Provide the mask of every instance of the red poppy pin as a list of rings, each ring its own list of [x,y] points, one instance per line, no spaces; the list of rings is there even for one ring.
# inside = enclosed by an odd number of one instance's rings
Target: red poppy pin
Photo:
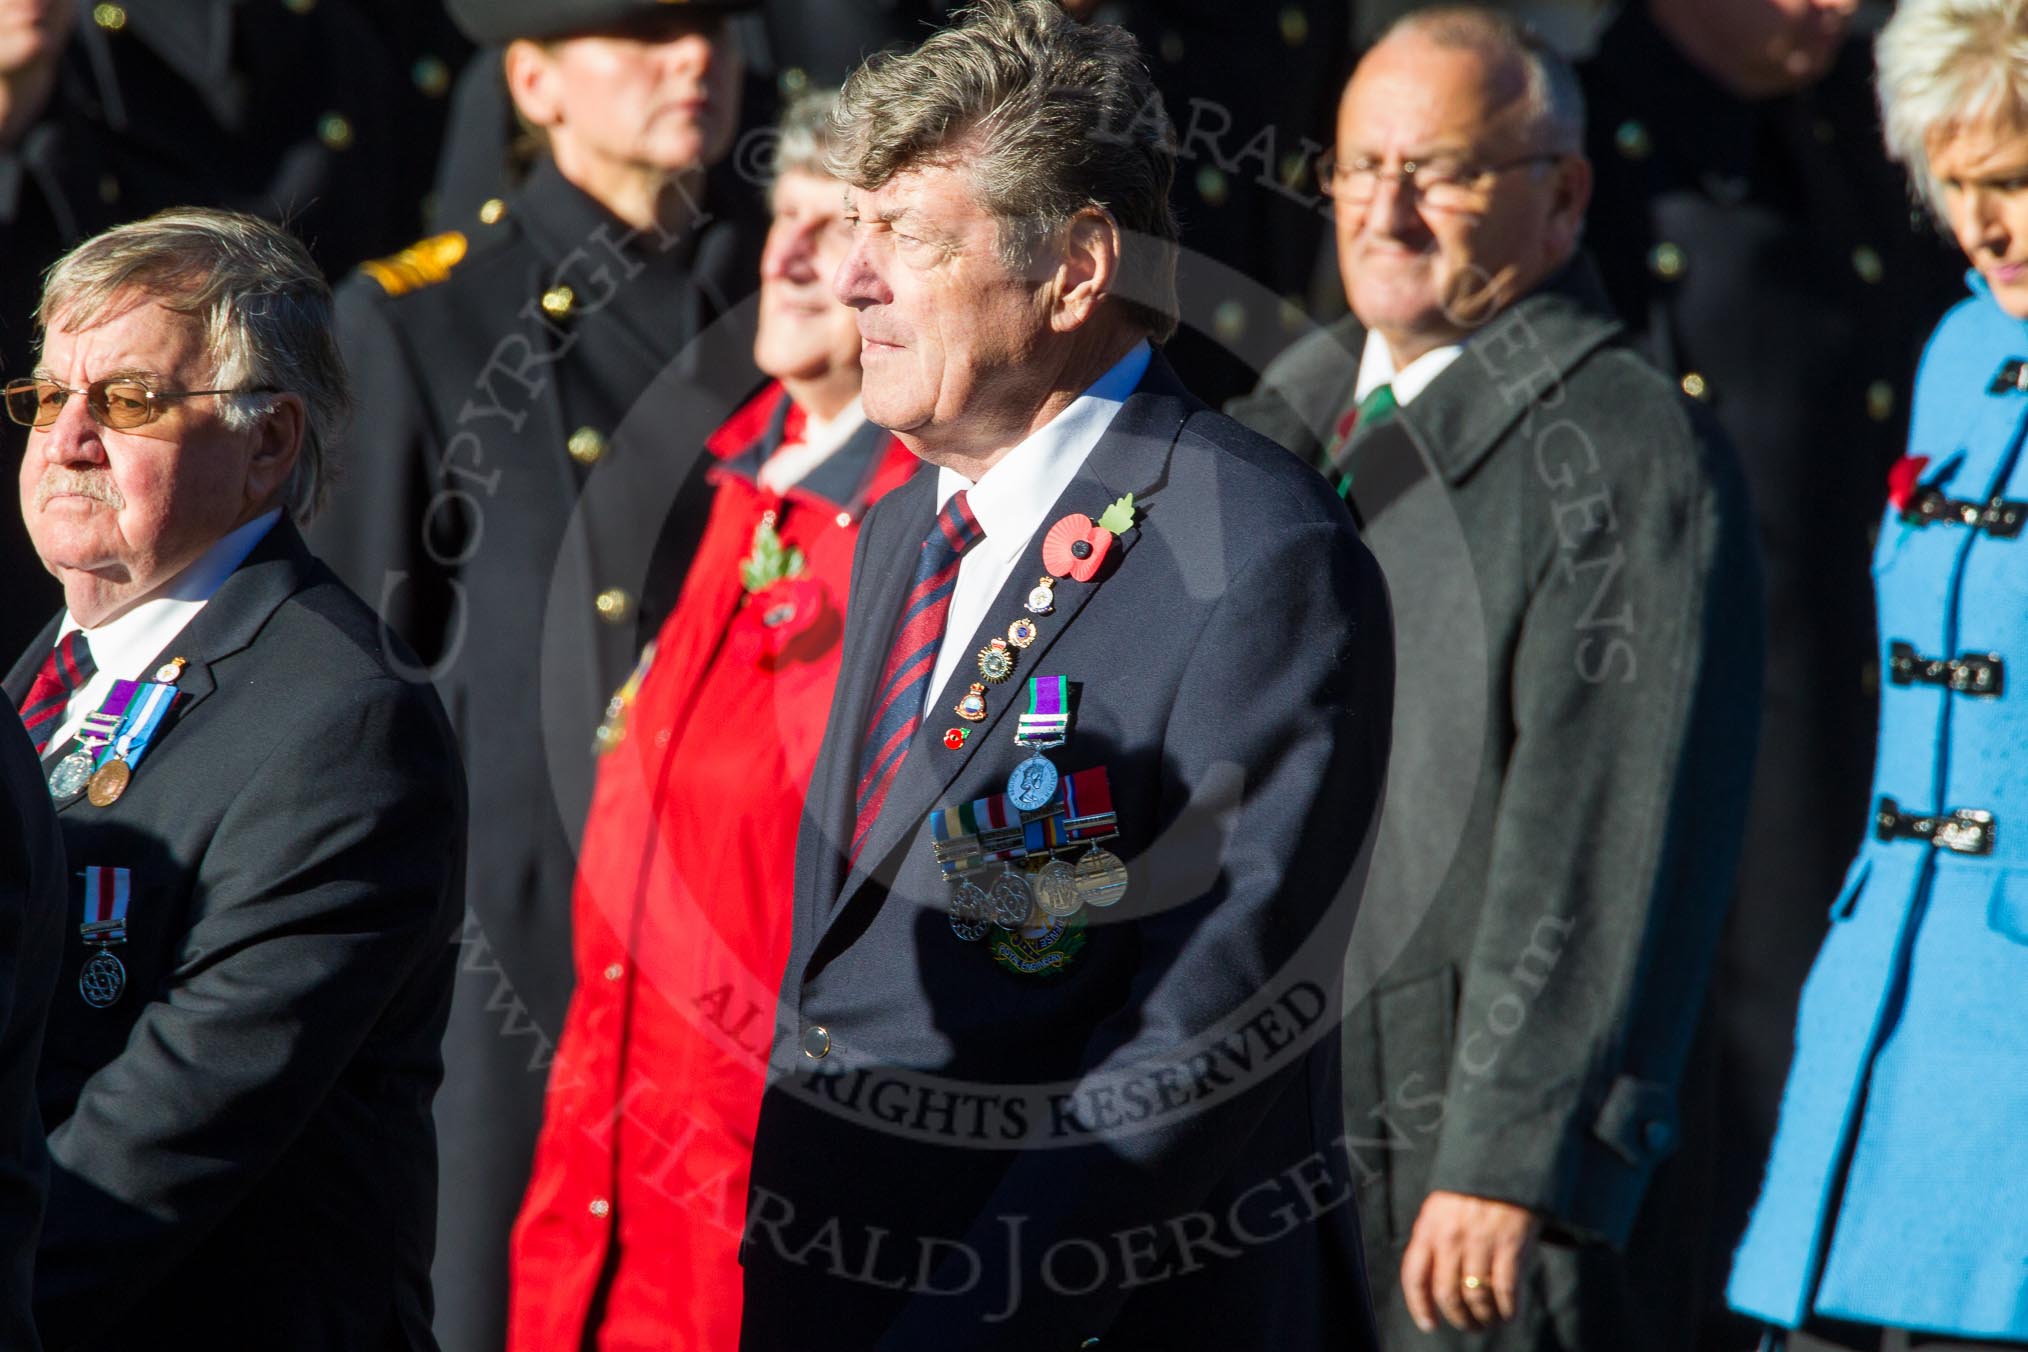
[[[729,627],[727,641],[729,654],[738,660],[770,668],[792,653],[805,647],[821,646],[831,617],[827,590],[821,582],[804,576],[783,579],[752,595]]]
[[[1904,513],[1909,509],[1923,472],[1930,462],[1928,456],[1905,456],[1891,467],[1887,477],[1889,502],[1896,513]]]
[[[1095,523],[1083,513],[1070,514],[1053,524],[1044,537],[1042,554],[1044,566],[1055,576],[1068,576],[1080,582],[1090,582],[1098,573],[1116,536],[1133,525],[1135,513],[1131,492],[1112,503]]]

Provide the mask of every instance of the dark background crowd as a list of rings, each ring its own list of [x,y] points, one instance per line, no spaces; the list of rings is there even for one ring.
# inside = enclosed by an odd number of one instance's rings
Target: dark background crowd
[[[1617,309],[1649,358],[1726,429],[1751,487],[1766,574],[1770,640],[1762,741],[1732,918],[1715,980],[1701,1082],[1684,1088],[1716,1124],[1693,1178],[1674,1184],[1699,1200],[1671,1241],[1679,1263],[1705,1269],[1711,1309],[1704,1347],[1743,1350],[1757,1334],[1718,1310],[1717,1292],[1760,1179],[1783,1085],[1797,998],[1864,812],[1878,683],[1867,559],[1887,468],[1901,453],[1919,347],[1960,287],[1961,260],[1914,207],[1903,174],[1881,152],[1869,41],[1887,6],[1838,7],[1845,36],[1822,61],[1756,69],[1751,36],[1767,14],[1811,8],[1783,0],[1655,0],[1617,10],[1541,5],[1530,16],[1580,55],[1597,185],[1584,235]],[[531,170],[494,51],[474,48],[436,0],[46,0],[0,6],[0,377],[27,375],[35,365],[33,311],[44,268],[80,238],[175,204],[221,205],[268,215],[298,231],[335,285],[364,264],[395,268],[416,240],[483,228]],[[1338,96],[1365,41],[1408,5],[1314,0],[1065,0],[1077,18],[1120,23],[1139,37],[1178,133],[1182,330],[1165,351],[1187,384],[1214,406],[1246,392],[1278,351],[1345,309],[1314,160],[1332,140]],[[912,43],[950,7],[938,0],[773,0],[733,18],[745,64],[741,134],[771,127],[785,99],[841,80],[867,51]],[[0,651],[21,652],[61,603],[12,514],[0,528]],[[510,1217],[526,1179],[526,1153],[472,1156],[447,1138],[446,1174],[474,1167]],[[626,620],[622,649],[656,630],[667,601],[600,592],[601,618]],[[562,1010],[533,984],[522,1016],[553,1040]],[[445,1347],[477,1352],[497,1331],[445,1325]],[[461,1319],[459,1290],[439,1285],[447,1320]],[[738,185],[758,218],[762,175]],[[442,1111],[458,1111],[456,1063]]]

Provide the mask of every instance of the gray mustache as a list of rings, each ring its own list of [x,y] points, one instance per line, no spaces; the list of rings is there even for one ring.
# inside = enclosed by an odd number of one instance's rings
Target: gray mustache
[[[35,505],[39,510],[54,496],[72,494],[86,497],[117,510],[125,509],[125,499],[106,471],[76,471],[51,468],[40,481],[35,489]]]

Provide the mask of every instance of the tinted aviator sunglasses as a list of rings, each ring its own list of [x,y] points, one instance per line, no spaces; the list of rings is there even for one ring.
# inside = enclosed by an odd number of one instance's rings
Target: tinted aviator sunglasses
[[[171,391],[155,390],[133,377],[109,377],[92,382],[80,391],[47,379],[23,378],[8,383],[0,389],[8,417],[17,424],[36,429],[54,424],[71,395],[83,393],[90,416],[102,427],[126,431],[156,421],[171,403],[198,396],[269,394],[279,392],[271,387]]]

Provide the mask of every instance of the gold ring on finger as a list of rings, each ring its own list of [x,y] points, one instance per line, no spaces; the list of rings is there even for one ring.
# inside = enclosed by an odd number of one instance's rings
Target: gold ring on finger
[[[1485,1279],[1475,1275],[1464,1275],[1461,1284],[1464,1290],[1473,1291],[1481,1289],[1486,1285]]]

